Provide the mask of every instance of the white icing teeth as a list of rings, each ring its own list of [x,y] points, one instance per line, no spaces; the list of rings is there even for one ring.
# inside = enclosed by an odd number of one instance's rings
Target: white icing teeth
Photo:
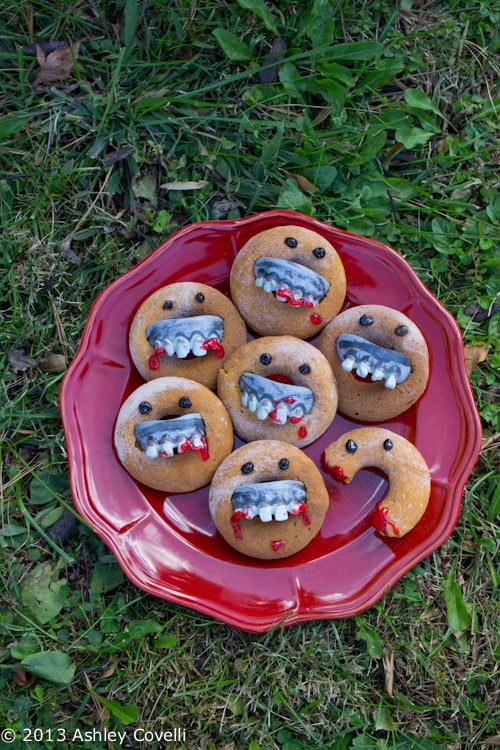
[[[257,418],[260,420],[264,420],[268,417],[269,413],[273,411],[274,406],[272,402],[268,399],[263,399],[260,403],[257,410]]]
[[[369,374],[370,370],[370,365],[369,360],[365,359],[358,364],[357,370],[357,374],[361,377],[363,378],[365,377]]]
[[[351,372],[355,366],[356,364],[356,359],[354,355],[351,354],[346,356],[341,365],[343,370],[347,372]]]
[[[221,343],[224,333],[223,319],[218,316],[203,315],[185,318],[172,318],[158,321],[147,327],[146,332],[147,339],[156,352],[160,354],[165,354],[170,357],[176,356],[181,359],[186,358],[191,352],[198,357],[207,355],[206,342],[211,341]]]
[[[182,359],[186,357],[190,353],[191,349],[191,345],[189,341],[184,337],[178,337],[175,344],[175,352],[178,358]]]
[[[286,521],[290,515],[297,515],[306,511],[306,493],[305,486],[302,482],[295,480],[278,480],[276,481],[263,482],[247,485],[242,485],[236,488],[231,499],[232,506],[234,511],[240,513],[249,520],[259,517],[262,522],[267,523],[273,520],[280,521]]]
[[[259,518],[264,522],[269,522],[273,519],[272,511],[271,507],[266,503],[261,503],[258,509]]]
[[[282,521],[287,520],[288,516],[288,514],[286,506],[284,503],[278,503],[275,507],[275,519],[278,521]]]
[[[154,459],[158,457],[160,450],[160,446],[152,441],[148,441],[147,446],[146,452],[146,456],[151,459]]]
[[[385,369],[383,366],[377,366],[374,370],[371,377],[372,381],[379,381],[385,378],[386,374]]]
[[[393,390],[399,384],[405,381],[411,373],[411,364],[407,357],[400,352],[379,346],[361,337],[349,334],[342,334],[338,337],[336,345],[337,353],[341,361],[341,367],[346,372],[354,372],[361,378],[365,378],[371,373],[371,380],[375,382],[383,380],[386,388]]]
[[[262,421],[269,418],[279,425],[285,425],[289,419],[295,422],[300,421],[314,406],[314,394],[309,388],[276,382],[252,373],[243,373],[240,378],[239,385],[241,392],[241,405],[248,408],[250,412],[255,413],[258,419]]]
[[[296,307],[300,307],[304,305],[308,307],[316,307],[328,292],[330,285],[326,279],[308,267],[298,263],[280,258],[262,257],[257,259],[254,265],[255,286],[269,293],[276,292],[276,299],[281,302],[287,302]]]
[[[274,420],[276,423],[281,425],[286,424],[289,412],[288,407],[286,403],[280,402],[276,408],[275,416]]]
[[[248,407],[249,411],[253,413],[257,410],[258,405],[258,401],[256,396],[253,392],[249,397],[248,402]]]
[[[195,356],[206,356],[207,352],[207,349],[202,348],[204,341],[203,337],[200,335],[195,335],[191,342],[191,350]]]
[[[159,447],[159,453],[165,456],[170,457],[174,456],[174,443],[170,440],[161,440]]]
[[[385,387],[390,389],[394,389],[396,387],[397,381],[396,375],[397,374],[393,373],[392,374],[388,376],[385,380]]]

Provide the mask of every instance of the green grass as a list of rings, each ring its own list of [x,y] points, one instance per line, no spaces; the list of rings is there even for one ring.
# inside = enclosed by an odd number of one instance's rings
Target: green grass
[[[0,530],[0,724],[17,731],[16,748],[108,748],[105,737],[84,732],[126,731],[125,747],[290,750],[306,748],[486,748],[498,745],[500,640],[498,635],[499,385],[498,323],[500,196],[498,177],[500,43],[498,7],[494,1],[415,3],[311,1],[293,6],[285,2],[199,0],[66,3],[35,0],[29,4],[5,3],[0,24],[0,248],[1,360],[0,429],[2,469],[2,524]],[[260,635],[246,634],[178,606],[144,595],[124,579],[110,553],[81,522],[63,542],[46,534],[71,506],[65,447],[57,400],[62,371],[75,354],[91,303],[99,291],[141,259],[175,228],[199,220],[239,217],[275,207],[290,208],[390,245],[403,253],[421,279],[458,320],[466,345],[487,348],[487,357],[470,374],[486,444],[465,490],[462,514],[449,541],[409,573],[373,608],[354,619],[308,623]],[[30,46],[34,41],[80,43],[70,77],[34,84],[41,68]],[[258,75],[277,35],[287,43],[276,81],[261,82]],[[178,727],[187,733],[176,745],[154,735]],[[202,181],[197,190],[167,190],[163,184]],[[134,738],[137,728],[154,734]]]

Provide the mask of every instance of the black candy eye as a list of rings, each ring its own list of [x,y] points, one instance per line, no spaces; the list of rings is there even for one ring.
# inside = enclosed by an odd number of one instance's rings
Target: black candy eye
[[[399,325],[395,330],[396,335],[400,336],[404,336],[408,334],[408,327],[405,325]]]
[[[352,454],[356,452],[357,448],[357,444],[351,439],[348,439],[345,446],[347,451]]]
[[[297,247],[298,243],[296,239],[292,237],[287,237],[284,242],[288,247],[293,248]]]
[[[390,439],[386,439],[383,444],[384,450],[389,451],[393,448],[393,444],[391,440]]]
[[[204,294],[200,292],[201,293],[196,294],[195,298],[196,300],[197,301],[201,303],[204,302],[205,298]]]
[[[326,252],[324,248],[320,247],[313,249],[313,254],[316,258],[320,259],[324,257]]]
[[[139,407],[139,411],[141,414],[145,414],[152,410],[152,405],[148,402],[144,401],[140,403]]]
[[[189,408],[191,407],[191,403],[190,399],[186,396],[183,396],[179,401],[179,406],[182,408]]]
[[[268,365],[271,363],[272,359],[271,355],[267,353],[263,353],[260,357],[260,362],[264,365]]]
[[[374,319],[366,314],[363,314],[359,320],[359,323],[363,326],[369,326],[373,324],[374,323]]]
[[[299,372],[302,374],[306,374],[310,373],[310,366],[306,364],[302,364],[299,368]]]
[[[172,300],[166,300],[163,306],[164,309],[169,310],[173,308],[173,304]]]
[[[241,472],[246,475],[247,474],[251,473],[253,471],[254,467],[253,463],[249,462],[248,462],[241,466]]]
[[[284,470],[288,469],[289,465],[289,460],[285,458],[282,458],[279,462],[279,468],[283,470]]]

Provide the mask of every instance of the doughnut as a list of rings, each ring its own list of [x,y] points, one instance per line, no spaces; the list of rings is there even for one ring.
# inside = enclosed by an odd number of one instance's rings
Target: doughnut
[[[280,441],[264,440],[242,445],[221,463],[214,476],[209,490],[209,508],[216,527],[229,545],[246,555],[265,560],[285,558],[303,549],[317,534],[324,520],[329,504],[329,497],[321,473],[312,460],[300,449]]]
[[[430,473],[426,462],[416,447],[406,439],[385,428],[369,426],[355,429],[343,435],[325,449],[322,458],[323,468],[340,482],[349,483],[358,470],[369,467],[380,468],[388,478],[389,488],[387,495],[378,505],[371,523],[381,535],[389,537],[401,537],[410,531],[422,517],[428,504],[430,493]]]
[[[218,395],[230,414],[235,432],[245,442],[256,440],[275,439],[303,447],[311,443],[327,429],[335,416],[338,398],[336,382],[327,359],[313,345],[292,336],[269,336],[250,341],[231,355],[219,371],[217,390]]]
[[[288,334],[304,339],[314,336],[337,314],[343,303],[346,291],[346,275],[341,259],[332,244],[319,234],[309,229],[290,225],[271,228],[259,233],[250,238],[237,254],[230,271],[230,287],[232,300],[250,328],[262,336]]]
[[[344,310],[325,327],[318,341],[318,346],[331,365],[338,383],[339,393],[338,411],[347,417],[368,422],[380,422],[401,414],[414,404],[425,390],[429,375],[429,356],[426,342],[419,328],[402,312],[380,305],[361,305]]]
[[[129,346],[132,360],[145,381],[167,376],[184,377],[198,382],[215,391],[218,369],[228,355],[247,341],[246,326],[233,303],[217,289],[197,282],[178,282],[158,289],[141,304],[134,316],[129,333]]]
[[[119,410],[114,432],[114,444],[121,463],[131,476],[146,486],[167,492],[189,492],[208,484],[220,463],[233,449],[233,430],[227,410],[213,392],[201,384],[185,378],[165,377],[146,382],[131,393]]]

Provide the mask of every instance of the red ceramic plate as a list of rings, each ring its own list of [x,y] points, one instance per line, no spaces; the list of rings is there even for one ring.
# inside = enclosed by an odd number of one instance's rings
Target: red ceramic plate
[[[179,230],[148,257],[105,289],[94,302],[77,354],[63,381],[60,403],[67,441],[72,491],[76,508],[114,553],[129,579],[146,592],[191,608],[248,631],[262,632],[278,625],[323,618],[339,618],[358,614],[378,601],[401,576],[443,543],[452,532],[458,517],[463,489],[480,449],[481,429],[466,371],[460,330],[452,317],[428,291],[399,253],[377,242],[342,231],[292,211],[271,211],[238,220],[196,223]],[[318,231],[335,246],[345,265],[348,287],[345,307],[366,303],[384,304],[407,314],[423,331],[432,356],[428,388],[417,404],[400,417],[383,423],[415,444],[429,464],[432,480],[431,500],[422,521],[400,541],[381,538],[370,525],[371,512],[387,490],[387,482],[377,471],[361,470],[348,487],[324,476],[330,495],[330,509],[318,537],[305,550],[283,561],[263,562],[245,557],[228,546],[216,531],[208,510],[208,487],[196,492],[167,496],[136,483],[120,465],[113,446],[113,427],[121,404],[142,381],[130,359],[127,342],[129,325],[140,303],[158,287],[177,281],[197,281],[215,286],[227,294],[229,271],[235,255],[250,236],[276,225],[295,224]],[[337,415],[326,433],[304,451],[318,464],[325,445],[359,424]]]

